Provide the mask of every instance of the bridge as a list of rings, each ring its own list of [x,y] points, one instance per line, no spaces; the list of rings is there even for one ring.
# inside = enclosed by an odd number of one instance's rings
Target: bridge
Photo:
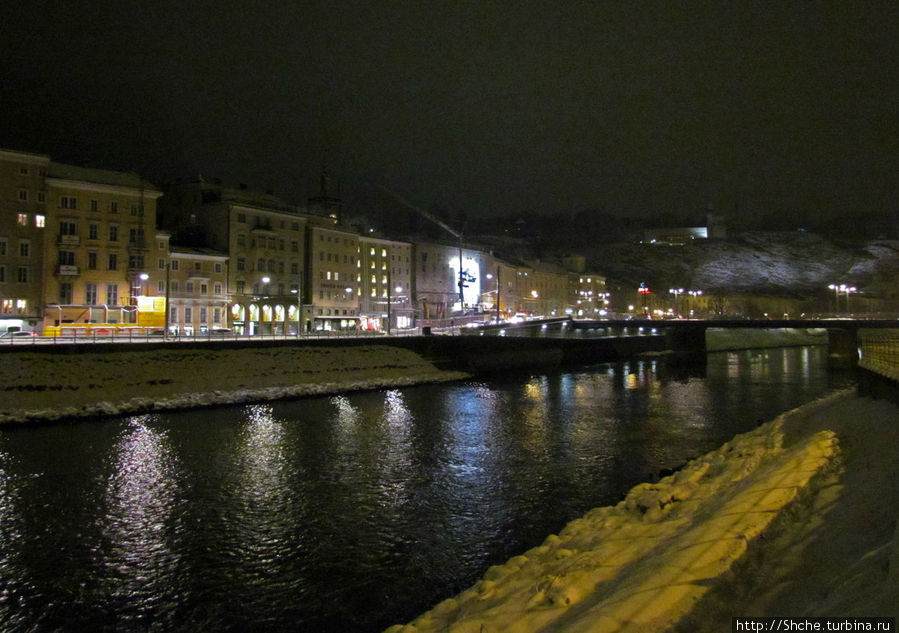
[[[509,336],[555,336],[568,337],[592,333],[607,336],[620,336],[652,333],[666,337],[668,350],[688,354],[706,354],[706,332],[710,329],[823,329],[827,331],[829,357],[834,366],[854,366],[859,358],[859,332],[865,330],[899,330],[899,319],[711,319],[707,320],[685,319],[668,319],[662,320],[632,319],[577,320],[566,318],[526,320],[518,323],[482,325],[479,332]]]

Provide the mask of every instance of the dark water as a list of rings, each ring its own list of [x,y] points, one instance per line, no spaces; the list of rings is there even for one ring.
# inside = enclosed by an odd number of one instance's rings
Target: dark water
[[[713,448],[735,435],[845,383],[847,377],[827,373],[822,347],[710,354],[707,367],[674,371],[661,360],[597,366],[586,370],[537,375],[519,374],[484,381],[255,405],[0,431],[0,631],[313,631],[370,632],[406,620],[473,583],[488,566],[533,546],[591,507],[616,502],[630,486]]]

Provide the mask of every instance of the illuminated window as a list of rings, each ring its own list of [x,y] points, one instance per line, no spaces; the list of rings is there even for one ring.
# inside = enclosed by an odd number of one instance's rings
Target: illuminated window
[[[27,226],[28,222],[28,215],[26,214],[21,213],[17,214],[17,224],[20,226]]]
[[[27,312],[27,301],[23,299],[16,299],[16,309],[19,314],[23,314]]]
[[[44,215],[38,214],[36,215],[35,216],[35,226],[39,228],[44,228],[46,223],[46,218]]]

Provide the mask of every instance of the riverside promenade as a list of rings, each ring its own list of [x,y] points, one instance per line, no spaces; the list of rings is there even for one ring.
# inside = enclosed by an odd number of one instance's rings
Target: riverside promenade
[[[441,603],[408,625],[394,625],[386,633],[531,633],[680,632],[731,631],[732,616],[839,617],[899,617],[899,458],[899,407],[887,400],[874,400],[847,389],[787,413],[701,457],[659,482],[637,485],[619,505],[592,510],[534,549],[492,568],[473,587]]]

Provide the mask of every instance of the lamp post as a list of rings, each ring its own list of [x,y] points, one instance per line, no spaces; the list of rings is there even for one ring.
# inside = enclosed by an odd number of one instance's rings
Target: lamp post
[[[835,313],[839,313],[839,294],[842,292],[846,294],[846,309],[848,315],[850,313],[849,300],[849,295],[857,292],[857,288],[854,286],[848,286],[845,284],[831,284],[827,287],[835,292]]]
[[[267,287],[271,280],[269,276],[263,276],[260,280],[264,286],[260,290],[261,292],[260,299],[264,299],[265,296],[268,295],[268,289]],[[262,326],[264,314],[264,308],[261,304],[258,310],[258,330],[262,331]]]
[[[669,293],[674,295],[674,310],[675,316],[679,316],[678,305],[678,299],[679,295],[684,293],[684,288],[669,288]]]
[[[690,307],[689,312],[690,312],[689,316],[693,316],[693,299],[697,297],[702,295],[702,290],[689,290],[687,294],[691,297],[690,302],[691,300]]]
[[[164,330],[163,336],[164,340],[167,340],[169,332],[170,322],[170,307],[169,303],[170,297],[170,265],[168,261],[166,261],[165,268],[166,277],[165,282],[165,307]]]

